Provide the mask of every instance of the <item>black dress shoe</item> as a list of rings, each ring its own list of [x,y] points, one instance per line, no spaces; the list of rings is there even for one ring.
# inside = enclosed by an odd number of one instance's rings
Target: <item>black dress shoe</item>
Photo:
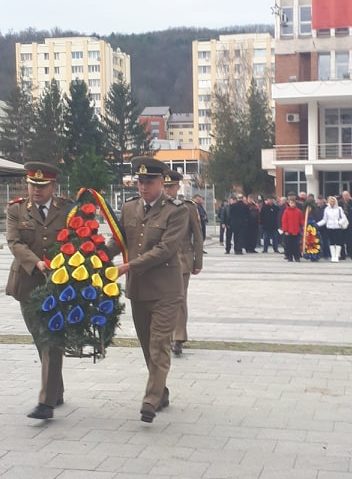
[[[30,418],[41,419],[43,420],[53,418],[53,408],[49,406],[39,403],[33,410],[33,411],[26,416]]]
[[[57,398],[56,407],[58,407],[64,404],[64,400],[63,398],[59,398],[58,400]]]
[[[141,413],[141,421],[149,423],[152,423],[154,418],[156,415],[154,406],[148,403],[143,403],[142,406],[140,413]]]
[[[165,387],[164,390],[162,398],[160,403],[156,410],[156,412],[160,412],[163,408],[165,408],[169,406],[169,391],[167,387]]]
[[[172,351],[175,355],[175,356],[179,357],[182,353],[182,342],[177,340],[175,341],[174,341],[171,347]]]

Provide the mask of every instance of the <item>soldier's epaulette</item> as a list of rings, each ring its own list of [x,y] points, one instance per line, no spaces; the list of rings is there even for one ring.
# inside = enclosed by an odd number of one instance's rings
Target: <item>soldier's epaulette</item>
[[[184,202],[178,199],[171,198],[167,198],[169,199],[167,200],[176,206],[181,206]]]
[[[125,201],[126,203],[134,200],[140,199],[140,196],[135,196],[133,197],[127,198]]]
[[[27,198],[19,197],[14,199],[10,201],[9,201],[8,205],[14,205],[12,204],[22,203],[26,201],[26,199]]]

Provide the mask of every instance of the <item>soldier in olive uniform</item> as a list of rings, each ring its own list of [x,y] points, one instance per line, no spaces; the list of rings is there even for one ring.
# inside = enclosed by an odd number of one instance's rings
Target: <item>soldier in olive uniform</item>
[[[133,198],[124,204],[121,215],[121,222],[126,234],[129,259],[128,263],[119,265],[119,275],[127,273],[126,288],[126,296],[131,300],[132,312],[136,331],[142,347],[149,375],[141,410],[141,421],[152,422],[156,412],[169,404],[169,392],[165,385],[170,365],[170,352],[171,340],[180,303],[183,297],[183,283],[181,266],[178,255],[178,250],[183,239],[188,225],[188,211],[182,202],[168,197],[163,192],[163,172],[165,165],[161,162],[152,158],[138,157],[131,162],[138,177],[138,186],[141,197]],[[116,244],[110,246],[112,255],[118,251]]]
[[[187,305],[187,293],[191,273],[196,275],[201,271],[203,258],[203,236],[197,206],[192,200],[185,200],[185,204],[188,209],[189,215],[188,228],[181,244],[179,254],[182,267],[184,290],[184,297],[180,307],[176,323],[176,327],[173,336],[172,350],[176,356],[182,355],[182,345],[187,339],[187,318],[188,314]],[[179,182],[183,179],[183,176],[174,170],[168,170],[164,177],[165,182],[164,187],[166,194],[175,199],[180,186]]]
[[[28,186],[28,198],[15,200],[10,203],[7,210],[7,241],[14,258],[11,266],[6,290],[6,294],[10,295],[20,302],[21,309],[27,328],[32,335],[38,350],[42,365],[42,384],[39,396],[39,403],[27,417],[39,419],[48,419],[53,417],[53,408],[63,403],[63,394],[62,363],[63,353],[61,349],[53,347],[43,349],[37,340],[35,324],[33,318],[29,317],[25,310],[25,306],[31,293],[37,286],[45,283],[45,274],[47,270],[47,266],[44,260],[46,253],[52,246],[56,240],[57,233],[65,226],[67,212],[73,204],[68,200],[55,197],[54,194],[56,179],[59,169],[55,166],[40,162],[29,162],[24,165],[27,174],[26,179]]]

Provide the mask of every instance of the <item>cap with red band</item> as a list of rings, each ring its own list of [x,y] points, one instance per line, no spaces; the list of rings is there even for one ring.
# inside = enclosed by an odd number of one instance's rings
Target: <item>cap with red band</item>
[[[59,168],[53,165],[42,162],[38,162],[32,161],[34,162],[28,162],[23,165],[26,171],[26,179],[28,183],[39,185],[45,185],[55,181],[59,172]]]

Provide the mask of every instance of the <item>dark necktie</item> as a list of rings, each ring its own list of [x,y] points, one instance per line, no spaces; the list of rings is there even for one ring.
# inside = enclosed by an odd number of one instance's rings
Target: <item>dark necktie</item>
[[[149,204],[145,204],[144,208],[145,212],[146,215],[150,210],[151,208],[151,205]]]
[[[45,205],[39,205],[38,209],[39,211],[39,213],[43,221],[45,221],[46,217],[45,211],[46,207]]]

